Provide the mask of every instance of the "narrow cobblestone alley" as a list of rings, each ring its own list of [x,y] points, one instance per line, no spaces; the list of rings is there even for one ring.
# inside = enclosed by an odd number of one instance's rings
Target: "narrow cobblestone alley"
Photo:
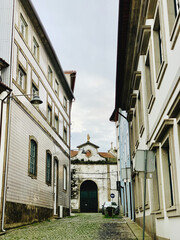
[[[129,227],[124,218],[105,218],[102,214],[94,213],[88,213],[86,214],[75,214],[74,216],[56,220],[52,220],[34,224],[27,226],[15,229],[8,230],[4,235],[0,236],[0,239],[13,240],[13,239],[20,240],[24,240],[28,239],[32,240],[36,239],[41,240],[54,240],[58,239],[63,240],[97,240],[112,239],[110,240],[129,239],[137,239]]]

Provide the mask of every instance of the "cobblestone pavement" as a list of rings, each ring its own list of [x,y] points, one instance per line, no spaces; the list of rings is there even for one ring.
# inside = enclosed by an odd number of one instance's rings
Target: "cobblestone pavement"
[[[2,239],[11,240],[25,240],[27,239],[32,240],[36,239],[37,240],[57,240],[55,239],[64,240],[104,240],[109,239],[114,240],[125,239],[123,240],[133,239],[137,239],[132,232],[126,223],[124,219],[120,217],[116,218],[106,218],[102,214],[98,213],[83,213],[81,214],[75,214],[74,216],[56,220],[52,220],[34,224],[19,228],[15,229],[8,230],[5,235],[0,236],[0,240]]]

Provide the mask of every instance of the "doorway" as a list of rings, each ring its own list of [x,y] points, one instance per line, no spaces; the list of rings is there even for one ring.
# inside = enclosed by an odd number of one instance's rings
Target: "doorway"
[[[54,160],[54,177],[53,182],[54,186],[53,184],[54,196],[54,215],[57,215],[58,213],[58,161],[55,157]]]
[[[82,182],[80,189],[80,212],[98,212],[98,201],[97,186],[95,182],[89,180]]]

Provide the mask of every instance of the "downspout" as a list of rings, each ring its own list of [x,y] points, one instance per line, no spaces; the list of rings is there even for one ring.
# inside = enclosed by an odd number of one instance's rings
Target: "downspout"
[[[70,125],[69,130],[69,216],[71,216],[71,114],[72,104],[72,100],[70,103],[70,107],[68,108],[70,108],[69,112],[70,110],[69,117],[70,115],[69,120]]]
[[[2,101],[1,104],[1,111],[0,124],[0,148],[1,146],[1,140],[2,126],[2,121],[3,111],[3,107],[4,101],[10,96],[12,89],[6,96],[5,98],[0,101]]]
[[[147,169],[147,150],[145,150],[145,151],[144,155],[145,153],[144,161],[144,204],[143,219],[143,240],[145,239],[145,211],[146,197],[146,183]]]
[[[9,129],[10,123],[10,101],[7,107],[8,108],[7,112],[8,111],[7,115],[8,113],[8,117],[7,132],[7,143],[6,147],[5,166],[4,183],[3,199],[2,214],[2,223],[1,228],[2,232],[5,232],[4,226],[5,212],[6,197],[7,183],[7,175],[8,167],[9,147],[9,141],[10,133]]]
[[[5,211],[6,198],[7,184],[7,176],[8,168],[9,150],[9,146],[10,132],[9,130],[11,118],[10,117],[11,104],[11,100],[9,97],[9,102],[7,107],[8,121],[6,130],[7,132],[7,138],[5,162],[5,166],[4,183],[3,199],[2,212],[2,218],[1,229],[4,233],[5,231],[4,227]],[[10,80],[9,87],[11,87],[12,79],[12,62],[13,52],[14,34],[14,23],[15,5],[15,0],[13,0],[12,5],[12,25],[11,42],[11,46],[10,61]]]

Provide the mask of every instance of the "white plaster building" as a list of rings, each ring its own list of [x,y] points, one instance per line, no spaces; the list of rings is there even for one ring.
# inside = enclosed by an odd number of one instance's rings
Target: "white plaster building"
[[[64,215],[68,215],[70,211],[70,124],[71,106],[76,75],[76,71],[68,71],[64,73],[46,32],[30,0],[8,0],[1,1],[0,12],[0,57],[9,65],[1,71],[1,76],[3,84],[7,85],[9,89],[12,89],[12,93],[3,104],[5,111],[1,112],[2,122],[4,128],[2,133],[3,141],[1,145],[1,156],[3,156],[0,167],[2,171],[0,176],[1,190],[1,207],[2,229],[7,226],[28,223],[35,221],[46,219],[54,215],[58,216],[60,208]],[[31,102],[33,95],[39,95],[43,103],[40,105],[33,105]],[[7,125],[6,119],[10,119]]]
[[[98,152],[98,146],[90,142],[89,135],[87,141],[87,142],[78,146],[78,151],[71,150],[71,175],[72,181],[71,206],[73,212],[97,212],[101,211],[102,205],[105,201],[111,201],[110,194],[114,192],[115,198],[113,199],[118,205],[118,200],[119,198],[116,186],[117,176],[117,161],[116,156],[109,152]]]
[[[179,59],[180,53],[180,38],[179,34],[180,26],[180,1],[168,0],[159,0],[131,1],[121,0],[119,7],[119,31],[117,61],[116,92],[116,98],[114,116],[121,110],[126,110],[130,133],[130,143],[133,172],[136,222],[142,226],[145,219],[145,229],[151,235],[153,239],[168,239],[175,240],[179,239],[180,233],[180,137],[180,63]],[[144,175],[136,170],[136,156],[138,150],[150,150],[155,152],[155,171],[147,175],[146,200],[144,204]],[[145,211],[145,218],[142,218]]]

